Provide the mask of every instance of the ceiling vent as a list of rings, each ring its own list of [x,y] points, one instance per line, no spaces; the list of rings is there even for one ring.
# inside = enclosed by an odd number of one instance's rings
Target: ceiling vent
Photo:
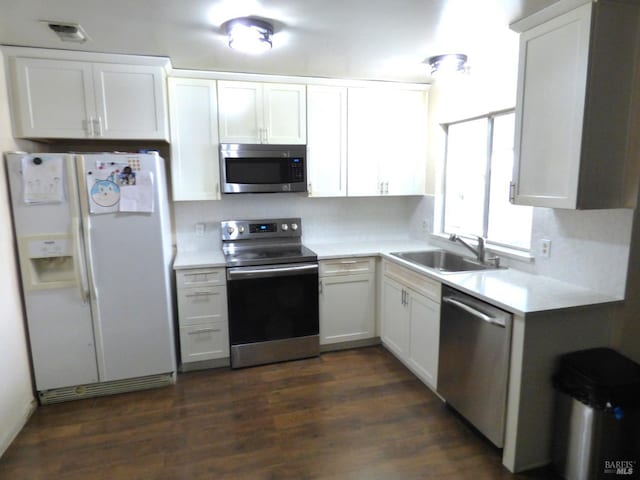
[[[77,24],[46,21],[42,21],[63,41],[68,42],[83,43],[88,40],[88,36],[81,26]]]

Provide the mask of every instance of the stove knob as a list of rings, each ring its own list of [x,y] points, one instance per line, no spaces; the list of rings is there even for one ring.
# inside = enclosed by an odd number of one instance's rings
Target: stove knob
[[[287,231],[289,227],[288,226],[287,224],[282,224],[281,226],[281,230],[283,231]]]
[[[233,226],[227,226],[226,230],[228,234],[233,234],[233,233],[235,230]]]
[[[245,227],[243,226],[239,226],[238,228],[238,232],[241,234],[243,234],[245,231]]]
[[[298,226],[299,227],[297,223],[292,223],[291,225],[291,229],[294,231],[298,230]]]

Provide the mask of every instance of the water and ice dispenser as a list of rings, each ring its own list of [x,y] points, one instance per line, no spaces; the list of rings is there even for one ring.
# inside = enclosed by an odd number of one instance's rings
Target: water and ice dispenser
[[[74,263],[74,242],[71,235],[47,235],[24,237],[19,241],[23,244],[21,260],[23,275],[26,274],[25,287],[32,289],[43,289],[69,287],[77,284],[76,270]]]

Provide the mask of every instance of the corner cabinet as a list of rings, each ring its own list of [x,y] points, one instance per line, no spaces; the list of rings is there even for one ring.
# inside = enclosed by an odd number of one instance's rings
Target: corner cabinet
[[[576,1],[564,0],[511,25],[511,29],[521,32],[516,115],[515,158],[511,201],[516,204],[573,209],[614,208],[635,206],[635,184],[629,189],[628,178],[635,159],[629,147],[633,131],[630,120],[634,111],[633,92],[640,80],[636,74],[635,49],[640,15],[640,4],[610,0],[590,1],[574,9]]]
[[[176,272],[177,282],[178,314],[179,333],[181,356],[181,371],[229,365],[229,339],[225,268],[181,269]]]
[[[385,260],[383,264],[381,337],[383,345],[425,383],[433,389],[437,389],[437,380],[439,345],[441,284],[424,276],[391,262]]]
[[[15,136],[19,138],[44,138],[168,140],[166,97],[166,75],[164,66],[88,62],[45,58],[16,57],[12,59],[12,92],[14,104],[14,118]]]
[[[308,191],[310,197],[327,197],[346,196],[347,190],[347,87],[311,85],[307,87],[307,159]]]
[[[343,343],[349,346],[355,346],[353,342],[375,338],[375,258],[366,258],[345,258],[319,261],[319,274],[320,343],[326,345]]]
[[[306,85],[231,81],[219,81],[218,86],[220,139],[221,143],[266,144],[306,144]]]
[[[428,95],[426,89],[414,89],[395,87],[353,87],[348,89],[348,183],[347,190],[349,196],[416,195],[423,195],[425,191],[427,153],[427,131]]]
[[[182,201],[220,200],[218,120],[216,80],[185,78],[169,78],[169,94],[171,137],[171,161],[173,200]]]

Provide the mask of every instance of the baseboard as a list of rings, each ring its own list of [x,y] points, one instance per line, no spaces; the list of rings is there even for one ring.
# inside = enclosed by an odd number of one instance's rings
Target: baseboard
[[[329,344],[320,345],[320,352],[323,353],[334,351],[346,350],[355,348],[359,348],[371,346],[380,345],[381,343],[380,337],[373,337],[371,338],[348,341],[344,342]]]
[[[37,402],[35,398],[32,398],[30,402],[26,404],[21,414],[17,417],[15,425],[8,431],[4,432],[4,434],[0,439],[0,457],[2,457],[6,451],[26,424],[30,417],[35,411],[37,407]]]

